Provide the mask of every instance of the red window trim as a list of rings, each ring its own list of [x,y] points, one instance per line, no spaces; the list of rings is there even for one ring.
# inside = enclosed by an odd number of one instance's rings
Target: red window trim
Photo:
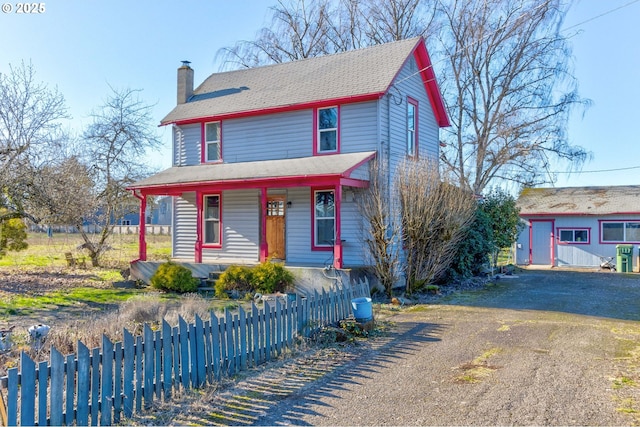
[[[330,106],[314,107],[313,112],[313,156],[340,154],[341,144],[341,110],[340,105],[328,105]],[[318,118],[319,110],[326,109],[331,108],[337,108],[337,120],[336,151],[320,151],[318,146],[319,142],[319,135],[320,131],[318,128]]]
[[[602,227],[603,223],[622,223],[633,222],[640,223],[640,219],[617,219],[613,220],[603,219],[598,220],[599,238],[599,243],[602,244],[640,244],[640,241],[603,241],[603,229]]]
[[[223,124],[221,120],[213,120],[209,121],[201,121],[201,164],[208,164],[223,163]],[[212,161],[207,161],[206,156],[206,125],[210,123],[219,123],[219,143],[220,159]]]
[[[201,219],[200,223],[202,240],[202,248],[213,249],[221,249],[223,245],[223,226],[222,228],[223,220],[223,212],[222,193],[202,193],[201,196],[202,203],[201,206]],[[219,200],[219,221],[218,225],[219,229],[219,243],[216,244],[212,243],[204,243],[205,235],[205,229],[204,225],[206,220],[204,211],[206,207],[205,197],[218,196]]]
[[[561,245],[587,245],[591,244],[591,227],[559,227],[556,229],[557,243]],[[588,234],[587,241],[582,242],[574,241],[569,242],[560,240],[561,232],[568,230],[586,230]],[[575,238],[575,232],[574,235]]]
[[[408,111],[409,105],[413,105],[415,107],[414,126],[414,153],[413,155],[408,152],[408,139],[406,144],[407,152],[407,156],[415,159],[419,158],[419,101],[409,96],[407,96],[407,109],[406,114],[407,122],[406,137],[408,137],[409,128],[408,117]]]
[[[320,245],[316,244],[316,231],[315,214],[316,192],[332,192],[334,195],[334,234],[336,227],[336,214],[335,210],[337,207],[335,204],[335,200],[336,194],[335,187],[317,187],[311,189],[311,233],[312,251],[331,251],[334,249],[334,245]]]

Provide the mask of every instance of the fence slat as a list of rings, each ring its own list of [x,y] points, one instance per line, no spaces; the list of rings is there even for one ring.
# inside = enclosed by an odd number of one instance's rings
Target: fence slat
[[[123,329],[124,345],[124,357],[123,366],[124,370],[123,379],[123,394],[124,392],[123,401],[124,416],[128,418],[132,417],[134,401],[134,389],[135,367],[135,354],[134,339],[132,334],[127,329]]]
[[[180,352],[181,374],[181,381],[182,387],[187,389],[190,387],[189,370],[189,354],[188,331],[188,326],[185,320],[181,317],[179,317],[179,332]]]
[[[12,368],[7,371],[8,376],[7,399],[7,416],[8,422],[6,423],[10,426],[16,426],[18,418],[18,385],[19,379],[18,368]]]
[[[20,361],[21,384],[20,397],[20,425],[35,425],[35,404],[36,366],[34,361],[30,359],[26,353],[22,351]]]
[[[49,374],[48,371],[48,365],[47,361],[38,362],[37,377],[38,389],[37,393],[38,413],[38,425],[48,425],[47,418],[47,395]]]
[[[241,361],[240,347],[239,343],[240,339],[239,326],[239,317],[236,313],[232,316],[233,318],[233,351],[235,356],[234,359],[234,371],[239,373],[240,369]]]
[[[205,354],[206,354],[206,377],[210,384],[213,383],[214,376],[213,365],[212,343],[211,339],[212,333],[210,320],[206,320],[204,323]]]
[[[76,424],[82,426],[88,425],[89,419],[90,386],[90,353],[88,348],[78,340],[78,363],[78,400],[77,407]]]
[[[64,356],[52,346],[51,351],[51,379],[50,402],[50,425],[63,425],[63,406],[64,376]]]
[[[137,412],[141,412],[142,408],[143,388],[143,345],[142,336],[136,336],[135,339],[135,402],[135,408]]]
[[[177,326],[172,327],[172,332],[173,356],[173,387],[177,390],[179,389],[181,384],[180,379],[180,366],[181,362],[180,355],[180,351],[179,330]]]
[[[213,365],[214,377],[216,380],[220,380],[221,370],[220,364],[221,356],[221,349],[219,329],[219,322],[217,317],[212,310],[210,316],[212,338],[213,360]]]
[[[75,390],[76,384],[76,365],[75,356],[74,354],[66,356],[66,400],[64,425],[73,425],[75,421],[74,409],[76,394]]]
[[[195,335],[194,337],[196,345],[196,356],[197,377],[198,387],[202,386],[206,381],[206,356],[204,338],[204,327],[202,319],[197,314],[194,316],[195,324]]]
[[[111,425],[112,421],[112,412],[113,380],[113,358],[114,354],[113,347],[113,343],[103,334],[102,341],[102,361],[101,384],[101,403],[99,408],[100,412],[100,425]]]
[[[199,387],[198,380],[197,357],[197,353],[195,331],[195,325],[189,323],[188,327],[189,335],[188,334],[189,342],[189,349],[190,357],[189,362],[192,386],[195,388]]]
[[[161,331],[154,331],[154,353],[155,369],[153,378],[155,389],[155,394],[157,399],[161,399],[162,391],[162,348]]]
[[[259,311],[256,305],[252,302],[251,308],[252,312],[252,317],[251,315],[253,345],[252,347],[254,364],[255,366],[259,365],[260,361],[259,329],[258,325],[259,319]]]
[[[162,353],[163,359],[163,388],[165,399],[170,398],[172,393],[172,367],[174,362],[172,348],[172,328],[163,318],[162,323],[162,345],[163,349]]]
[[[243,308],[240,305],[239,310],[239,324],[240,360],[240,365],[239,369],[244,371],[247,367],[247,323],[246,314]]]
[[[233,375],[235,372],[235,355],[233,339],[233,321],[232,316],[229,310],[225,308],[225,330],[227,353],[227,371],[228,375]]]
[[[114,379],[113,402],[113,419],[115,424],[120,424],[120,417],[122,409],[122,363],[123,355],[122,342],[118,342],[115,344],[114,357]]]
[[[99,405],[100,393],[100,348],[93,348],[91,351],[91,404],[90,408],[91,420],[91,424],[94,426],[98,424],[100,403]]]

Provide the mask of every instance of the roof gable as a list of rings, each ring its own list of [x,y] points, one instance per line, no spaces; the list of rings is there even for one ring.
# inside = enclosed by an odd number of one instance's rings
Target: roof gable
[[[195,89],[193,94],[186,103],[178,105],[162,120],[161,124],[197,122],[206,119],[220,119],[261,114],[318,106],[377,99],[386,93],[409,57],[415,55],[439,126],[448,126],[449,122],[423,38],[419,37],[357,50],[291,62],[213,74]]]
[[[640,186],[595,186],[591,187],[538,188],[523,189],[517,201],[521,216],[546,215],[600,215],[623,214],[640,214]]]

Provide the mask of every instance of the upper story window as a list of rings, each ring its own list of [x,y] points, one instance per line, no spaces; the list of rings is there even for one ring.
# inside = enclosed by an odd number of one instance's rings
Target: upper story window
[[[640,221],[601,221],[601,242],[640,242]]]
[[[314,191],[314,247],[330,247],[334,244],[335,234],[335,204],[334,191],[329,190],[325,191]]]
[[[590,244],[590,237],[589,233],[591,231],[587,228],[578,228],[574,229],[566,228],[559,228],[559,239],[561,243]]]
[[[330,107],[328,108],[321,108],[317,109],[316,117],[317,127],[315,153],[335,153],[339,151],[339,134],[338,130],[339,126],[339,107]]]
[[[204,234],[203,244],[206,245],[217,246],[221,245],[221,203],[220,194],[215,195],[210,195],[204,196],[204,211],[203,218]]]
[[[412,98],[408,98],[407,101],[407,155],[412,157],[417,156],[418,152],[418,102]]]
[[[203,149],[204,153],[203,160],[205,162],[213,162],[221,160],[221,122],[212,122],[204,124],[204,145]]]

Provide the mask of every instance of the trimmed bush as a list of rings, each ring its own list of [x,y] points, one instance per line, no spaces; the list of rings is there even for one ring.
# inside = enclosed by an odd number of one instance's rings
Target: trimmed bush
[[[150,282],[152,287],[165,291],[183,293],[194,292],[198,289],[199,279],[193,277],[191,271],[187,268],[173,262],[168,262],[160,265],[155,274],[151,277]]]
[[[228,297],[227,291],[234,291],[240,293],[244,293],[253,291],[253,284],[254,280],[253,275],[253,271],[250,267],[234,265],[229,267],[226,271],[221,274],[215,285],[215,296],[219,298],[224,298]]]
[[[294,277],[291,272],[286,269],[283,264],[267,261],[256,266],[253,271],[253,277],[255,285],[255,291],[265,294],[280,292],[284,292],[294,283]]]
[[[231,266],[222,274],[215,284],[215,295],[219,298],[224,298],[228,297],[228,291],[236,292],[240,298],[244,292],[252,294],[256,292],[267,294],[278,292],[283,292],[294,283],[294,276],[285,268],[283,264],[267,261],[254,267],[242,266]]]

